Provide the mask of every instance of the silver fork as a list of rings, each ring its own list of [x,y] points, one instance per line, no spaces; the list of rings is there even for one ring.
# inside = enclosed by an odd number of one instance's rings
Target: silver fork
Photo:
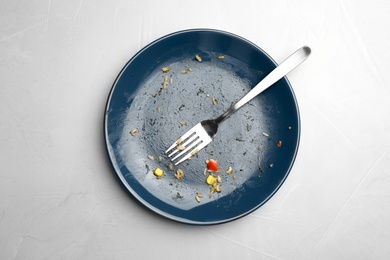
[[[310,55],[311,50],[308,46],[304,46],[296,51],[270,73],[268,75],[240,100],[229,108],[225,113],[215,119],[202,121],[189,130],[168,148],[165,153],[169,153],[168,157],[175,156],[170,161],[174,161],[182,156],[182,158],[174,164],[177,165],[191,157],[210,143],[215,136],[217,132],[219,124],[245,104],[272,85],[291,71],[304,61]]]

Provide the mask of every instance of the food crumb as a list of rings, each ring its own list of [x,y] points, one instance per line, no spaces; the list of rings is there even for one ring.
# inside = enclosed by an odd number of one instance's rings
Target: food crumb
[[[182,141],[182,138],[179,138],[176,142],[177,145],[181,145],[179,144],[182,143],[183,139]]]
[[[228,169],[226,172],[226,174],[231,174],[233,171],[232,167],[230,165]]]
[[[168,83],[168,76],[165,76],[164,79],[163,84],[162,82],[163,88],[163,89],[167,89],[167,87],[166,87]]]
[[[218,102],[213,96],[212,101],[213,105],[217,105],[218,103]]]
[[[279,149],[282,145],[282,141],[280,139],[277,143],[277,147],[279,147]]]
[[[187,74],[188,72],[192,72],[192,69],[191,68],[187,68],[184,70],[180,71],[180,74]]]
[[[199,204],[200,202],[200,197],[201,199],[203,197],[202,193],[196,193],[195,199]]]
[[[181,145],[179,145],[179,147],[178,145],[176,149],[180,151],[186,150],[185,149],[185,147]]]
[[[194,149],[191,153],[191,156],[193,156],[198,153],[199,150],[198,149]]]
[[[184,197],[185,196],[181,195],[178,191],[175,197],[177,199],[183,199]]]
[[[184,177],[184,173],[183,170],[179,169],[178,169],[174,175],[176,179],[180,179]]]
[[[154,161],[154,156],[150,155],[148,155],[148,159],[152,161]]]
[[[158,158],[158,162],[161,163],[163,159],[162,156],[159,156]]]
[[[131,129],[130,133],[132,136],[136,136],[137,132],[138,134],[138,129],[137,128],[132,130]]]
[[[269,134],[265,132],[262,132],[263,135],[267,137],[269,137]]]
[[[215,192],[216,192],[220,193],[221,191],[220,185],[214,183],[210,189],[209,197],[210,199]]]
[[[220,55],[215,58],[221,59],[224,59],[224,55]]]
[[[273,164],[270,164],[269,167],[272,168],[273,166]]]
[[[168,167],[170,171],[171,170],[172,172],[173,168],[173,164],[171,162]]]
[[[202,59],[197,53],[195,57],[198,62],[202,62]]]
[[[164,67],[161,69],[163,73],[169,72],[170,71],[170,67],[168,66],[166,67]]]

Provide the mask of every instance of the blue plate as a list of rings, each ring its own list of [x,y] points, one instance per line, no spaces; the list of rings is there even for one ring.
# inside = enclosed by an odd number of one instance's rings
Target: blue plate
[[[201,120],[215,118],[225,111],[231,104],[239,99],[276,67],[275,61],[261,49],[247,40],[227,32],[204,29],[197,29],[177,32],[160,38],[142,49],[125,65],[115,81],[109,95],[105,113],[104,125],[106,146],[111,163],[119,179],[134,198],[147,208],[169,219],[188,224],[205,225],[224,223],[245,216],[267,202],[280,187],[290,172],[298,150],[300,131],[300,123],[298,107],[292,88],[286,77],[280,80],[230,117],[220,126],[219,131],[213,142],[190,160],[170,170],[169,160],[163,153],[177,138]],[[218,160],[220,172],[214,175],[220,177],[220,192],[213,192],[210,186],[206,184],[205,162],[208,158]],[[164,170],[164,175],[159,179],[152,172],[157,168]],[[175,171],[180,168],[184,173],[184,178],[175,179]],[[169,71],[163,72],[162,67],[169,67]],[[233,173],[225,173],[230,166]],[[196,54],[202,58],[200,63],[196,58]]]

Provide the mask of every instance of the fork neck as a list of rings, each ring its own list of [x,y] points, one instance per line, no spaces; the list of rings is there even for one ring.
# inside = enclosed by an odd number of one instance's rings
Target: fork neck
[[[225,120],[238,109],[235,105],[232,105],[228,110],[221,115],[215,119],[213,120],[218,124],[219,124],[223,122]]]

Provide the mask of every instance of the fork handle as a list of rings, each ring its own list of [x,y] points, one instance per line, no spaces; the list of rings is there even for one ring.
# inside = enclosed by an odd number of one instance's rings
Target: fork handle
[[[310,55],[311,49],[307,46],[302,47],[292,54],[283,62],[272,71],[261,81],[249,92],[242,98],[236,103],[229,108],[225,113],[218,117],[215,121],[219,124],[245,104],[272,85],[291,71],[303,62]]]

